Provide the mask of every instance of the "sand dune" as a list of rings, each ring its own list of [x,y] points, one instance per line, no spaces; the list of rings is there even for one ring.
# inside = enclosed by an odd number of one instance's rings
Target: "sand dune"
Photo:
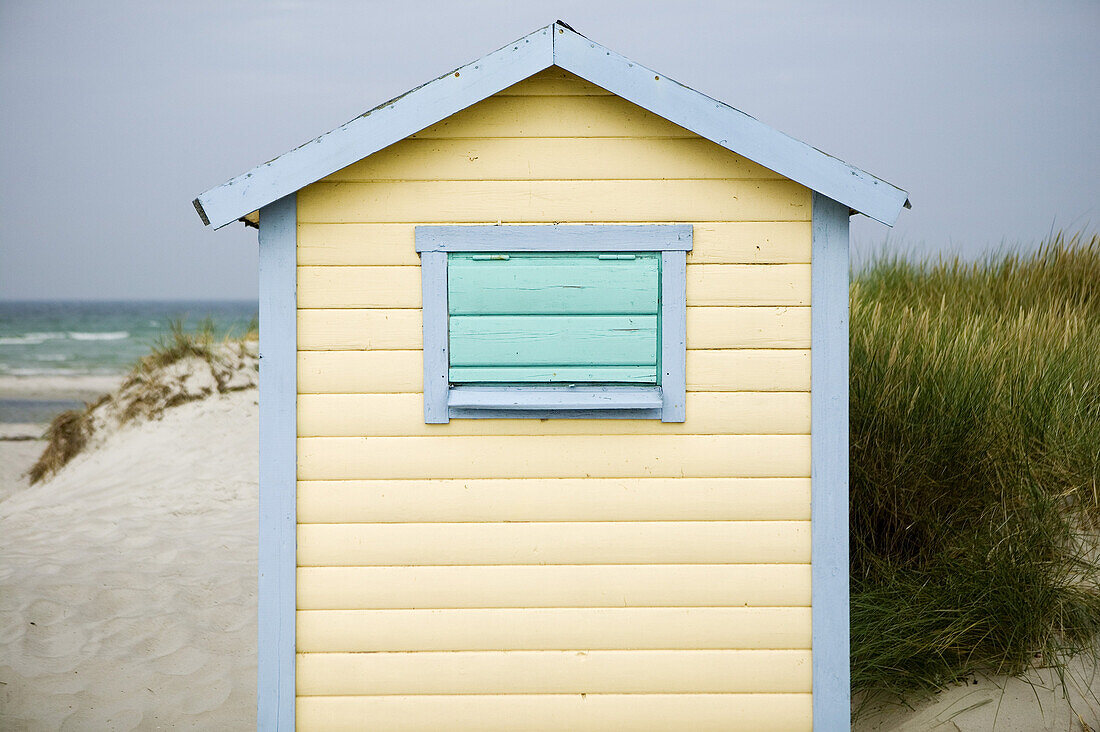
[[[20,491],[0,503],[0,730],[58,730],[190,728],[217,730],[254,728],[257,456],[256,389],[212,396],[170,409],[160,419],[128,425],[107,436],[95,449],[76,458],[52,478]]]

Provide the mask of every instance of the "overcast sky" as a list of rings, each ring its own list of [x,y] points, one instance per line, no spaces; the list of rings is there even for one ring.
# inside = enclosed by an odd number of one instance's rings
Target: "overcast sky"
[[[340,124],[379,103],[558,18],[606,46],[909,191],[914,206],[892,230],[860,216],[853,220],[853,239],[860,255],[886,248],[920,254],[946,251],[974,256],[1005,246],[1033,246],[1052,229],[1097,231],[1100,216],[1100,2],[829,2],[757,0],[718,2],[578,2],[294,1],[192,0],[188,2],[0,0],[0,299],[244,299],[256,295],[256,233],[237,224],[218,231],[203,227],[190,202],[197,194]]]

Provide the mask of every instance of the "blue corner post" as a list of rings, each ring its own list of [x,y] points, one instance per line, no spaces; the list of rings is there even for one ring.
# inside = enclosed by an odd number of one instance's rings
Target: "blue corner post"
[[[850,666],[848,526],[849,434],[849,207],[815,192],[812,201],[812,317],[811,370],[812,612],[813,717],[814,730],[850,730]]]
[[[293,730],[295,722],[296,461],[296,194],[292,194],[261,208],[259,216],[259,289],[260,361],[259,384],[260,443],[258,569],[258,675],[257,728],[264,732]]]

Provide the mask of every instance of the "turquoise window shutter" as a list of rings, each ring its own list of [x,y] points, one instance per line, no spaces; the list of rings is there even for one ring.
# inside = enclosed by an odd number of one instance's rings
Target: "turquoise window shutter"
[[[659,384],[660,254],[558,252],[546,253],[449,254],[448,261],[449,382],[456,384],[542,383]]]
[[[425,423],[445,423],[454,418],[607,418],[685,420],[686,330],[686,255],[692,248],[692,227],[688,224],[558,224],[548,225],[416,225],[416,250],[421,258],[424,376],[423,402]]]

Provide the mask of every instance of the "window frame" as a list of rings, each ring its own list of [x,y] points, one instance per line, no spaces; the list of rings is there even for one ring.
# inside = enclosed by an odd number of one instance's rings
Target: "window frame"
[[[452,418],[596,418],[659,419],[665,422],[684,422],[686,414],[686,254],[692,249],[693,227],[689,224],[619,225],[576,224],[524,225],[416,225],[414,246],[421,259],[424,376],[423,387],[425,423],[447,423]],[[660,384],[655,386],[617,385],[578,386],[541,384],[492,386],[452,386],[449,380],[447,267],[449,253],[552,252],[655,252],[660,252]]]

